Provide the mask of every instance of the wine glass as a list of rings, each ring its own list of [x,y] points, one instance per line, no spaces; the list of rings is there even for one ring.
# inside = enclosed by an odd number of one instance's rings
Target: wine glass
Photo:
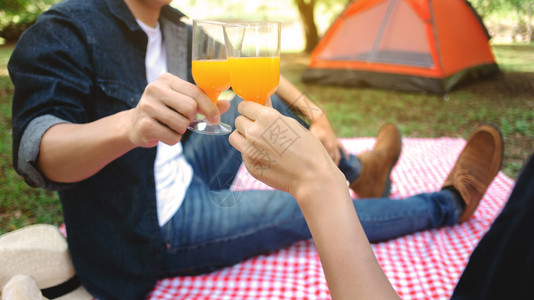
[[[227,59],[229,64],[230,78],[233,91],[244,100],[249,101],[253,101],[263,105],[276,90],[278,86],[280,78],[280,45],[281,23],[277,22],[263,21],[265,22],[236,22],[224,24],[224,35],[226,46]]]
[[[215,21],[201,20],[193,20],[192,51],[192,74],[195,82],[206,95],[216,104],[221,93],[230,87],[230,80],[226,55],[223,28],[224,23]],[[231,126],[224,123],[212,124],[203,119],[193,121],[188,128],[195,132],[214,135],[229,134],[231,131]]]

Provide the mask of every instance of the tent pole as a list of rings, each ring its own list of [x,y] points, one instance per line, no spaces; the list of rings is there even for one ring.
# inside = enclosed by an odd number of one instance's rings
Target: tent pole
[[[442,59],[438,33],[437,29],[437,25],[435,19],[434,7],[432,1],[433,0],[427,0],[428,2],[429,14],[430,12],[431,17],[430,17],[433,35],[433,43],[435,48],[436,56],[435,58],[440,72],[443,73],[444,71]]]
[[[369,57],[368,62],[373,62],[375,59],[378,48],[383,36],[389,19],[398,1],[399,0],[390,0],[389,4],[381,24],[372,48],[371,53]]]

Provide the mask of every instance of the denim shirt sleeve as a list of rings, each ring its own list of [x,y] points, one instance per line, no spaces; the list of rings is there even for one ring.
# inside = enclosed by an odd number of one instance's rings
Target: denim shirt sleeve
[[[52,115],[43,115],[32,120],[23,133],[18,151],[18,167],[26,182],[32,186],[55,190],[64,188],[73,184],[67,184],[57,183],[47,180],[43,175],[37,166],[37,162],[41,140],[45,132],[51,127],[55,125],[67,122]]]
[[[84,123],[89,121],[87,106],[90,100],[92,85],[89,73],[90,67],[89,58],[84,50],[84,42],[79,33],[81,29],[73,25],[69,26],[61,26],[69,19],[68,15],[55,12],[48,12],[40,17],[40,22],[25,32],[19,41],[10,59],[8,67],[12,81],[15,87],[12,106],[13,142],[13,163],[16,170],[26,181],[29,185],[49,189],[60,189],[69,185],[60,184],[47,181],[37,168],[37,161],[41,139],[43,135],[50,127],[59,123]]]

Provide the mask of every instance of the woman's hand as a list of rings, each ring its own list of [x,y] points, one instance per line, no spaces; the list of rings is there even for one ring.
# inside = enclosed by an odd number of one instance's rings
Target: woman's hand
[[[283,116],[274,109],[251,102],[243,101],[239,106],[239,110],[243,115],[236,119],[236,129],[229,137],[230,143],[242,153],[244,163],[252,175],[272,187],[292,194],[298,202],[316,245],[333,299],[348,299],[399,299],[381,269],[358,219],[345,179],[319,140],[299,124],[296,120]]]
[[[283,116],[275,109],[244,100],[238,108],[241,115],[235,120],[236,130],[228,137],[231,144],[242,153],[243,160],[250,174],[273,188],[291,193],[296,198],[302,191],[307,190],[311,187],[321,186],[326,182],[333,180],[346,185],[344,177],[325,150],[320,141],[294,119]]]

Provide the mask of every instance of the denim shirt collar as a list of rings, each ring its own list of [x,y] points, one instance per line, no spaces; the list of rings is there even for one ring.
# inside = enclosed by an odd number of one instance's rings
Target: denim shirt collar
[[[119,1],[115,0],[104,0],[111,14],[117,18],[125,23],[131,31],[141,30],[135,19],[135,18],[124,1],[122,0]]]
[[[125,23],[131,31],[141,30],[134,17],[126,4],[123,0],[104,0],[110,11],[114,16]],[[161,8],[160,18],[163,17],[173,20],[173,19],[178,20],[186,15],[177,10],[172,8],[168,4]]]
[[[160,20],[164,37],[166,41],[167,53],[175,53],[168,57],[168,71],[185,80],[192,81],[192,77],[190,74],[190,57],[189,44],[182,42],[190,40],[190,34],[186,26],[176,26],[178,20],[185,16],[183,13],[167,5],[161,8]],[[125,23],[129,30],[133,31],[142,31],[135,18],[123,0],[104,0],[111,14],[118,19]],[[184,66],[184,62],[188,62]]]

